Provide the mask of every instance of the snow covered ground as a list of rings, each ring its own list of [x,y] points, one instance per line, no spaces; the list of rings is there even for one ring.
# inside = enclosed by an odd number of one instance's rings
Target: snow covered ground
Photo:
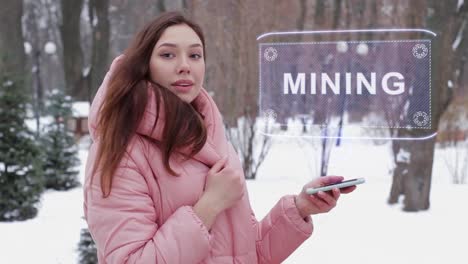
[[[313,217],[315,229],[313,236],[300,247],[285,263],[294,264],[310,263],[331,264],[340,263],[355,264],[408,264],[413,263],[436,264],[444,263],[461,264],[468,263],[468,198],[468,184],[462,185],[451,184],[451,177],[446,165],[446,154],[440,150],[436,151],[430,210],[422,213],[405,213],[401,211],[401,205],[389,206],[386,202],[391,185],[390,162],[391,153],[388,145],[375,146],[365,141],[345,141],[341,147],[332,149],[329,174],[343,175],[347,178],[365,177],[367,182],[351,194],[342,196],[337,207],[330,213]],[[46,263],[50,264],[63,263],[77,263],[77,247],[79,239],[80,229],[86,226],[82,216],[82,187],[66,192],[48,191],[43,195],[38,217],[24,222],[0,223],[0,263]],[[277,139],[259,172],[258,179],[247,183],[251,202],[258,219],[263,217],[282,195],[297,193],[306,182],[317,176],[320,149],[319,142],[296,140]],[[84,147],[80,152],[82,162],[81,179],[88,151]]]

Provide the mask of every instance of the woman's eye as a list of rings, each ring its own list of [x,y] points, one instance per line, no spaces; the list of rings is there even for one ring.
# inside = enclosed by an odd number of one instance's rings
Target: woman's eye
[[[199,59],[203,57],[199,54],[192,54],[191,57],[195,59]]]
[[[166,58],[172,58],[173,56],[173,54],[169,53],[164,53],[160,55],[161,57]]]

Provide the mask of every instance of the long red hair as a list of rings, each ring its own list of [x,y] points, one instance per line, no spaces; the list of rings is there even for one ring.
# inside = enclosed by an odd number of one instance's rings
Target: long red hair
[[[169,159],[173,152],[182,148],[191,147],[190,157],[200,151],[206,141],[207,133],[201,116],[191,104],[183,101],[168,89],[150,80],[149,64],[153,48],[167,27],[175,25],[186,24],[194,30],[202,42],[205,55],[205,45],[203,33],[199,26],[186,18],[180,12],[167,12],[159,16],[144,27],[135,37],[114,71],[109,81],[109,85],[99,112],[97,131],[98,149],[92,175],[94,176],[97,170],[100,170],[102,196],[106,197],[110,194],[113,176],[125,152],[130,140],[135,133],[142,119],[147,104],[148,92],[148,87],[152,88],[155,95],[156,105],[158,110],[162,99],[165,115],[165,120],[162,136],[162,142],[146,137],[149,141],[157,146],[162,150],[164,166],[173,176],[177,174],[170,168]],[[153,126],[154,130],[159,118],[159,111]],[[153,84],[148,86],[148,81]]]

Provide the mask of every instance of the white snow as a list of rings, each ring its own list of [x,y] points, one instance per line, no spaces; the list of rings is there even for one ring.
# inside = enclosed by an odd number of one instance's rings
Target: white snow
[[[57,6],[53,5],[51,5],[49,10],[50,10],[51,13],[53,13],[57,12]]]
[[[463,5],[464,4],[464,0],[458,0],[457,7],[457,13]]]
[[[338,52],[341,53],[346,53],[348,50],[348,45],[345,41],[341,41],[337,43],[337,47],[336,47]]]
[[[397,162],[408,163],[410,162],[411,158],[411,153],[402,148],[401,148],[397,154]]]
[[[109,11],[110,13],[115,12],[118,10],[118,7],[114,5],[110,5],[109,7]]]
[[[4,87],[9,87],[13,85],[13,82],[10,80],[8,80],[6,81],[2,84]]]
[[[97,26],[99,21],[97,16],[96,14],[93,18],[92,24],[94,28],[95,27]]]
[[[32,45],[28,42],[24,42],[24,49],[25,53],[29,55],[31,53],[32,49]]]
[[[85,77],[89,75],[91,68],[92,67],[88,66],[82,69],[82,76]]]
[[[299,247],[284,263],[289,264],[306,264],[310,263],[331,264],[408,264],[417,263],[432,264],[449,263],[460,264],[467,263],[468,215],[466,204],[468,197],[468,185],[453,185],[440,149],[436,150],[431,193],[431,208],[427,211],[416,213],[406,213],[401,211],[401,205],[389,206],[386,201],[390,190],[392,161],[391,150],[389,143],[377,146],[371,145],[371,141],[343,140],[341,147],[334,147],[331,152],[329,174],[334,175],[342,175],[347,178],[366,177],[366,184],[360,185],[354,193],[342,196],[336,208],[327,214],[313,216],[314,230],[312,237]],[[82,217],[82,187],[64,192],[48,191],[43,195],[38,217],[24,222],[0,223],[0,263],[77,263],[77,248],[81,228],[87,227]],[[256,181],[247,181],[251,204],[259,221],[282,195],[298,193],[305,183],[317,176],[320,164],[317,160],[320,156],[319,140],[292,139],[276,137],[271,150],[259,172]],[[80,176],[82,182],[87,154],[86,148],[87,142],[83,140],[79,154],[82,162]]]
[[[48,125],[54,122],[54,121],[53,117],[49,116],[44,116],[39,118],[39,123],[40,128],[43,128]],[[36,119],[32,118],[28,118],[30,119],[26,119],[25,122],[26,126],[32,131],[34,132],[37,131],[37,126]]]
[[[39,28],[42,29],[46,29],[48,27],[47,23],[46,16],[40,16],[37,23]]]
[[[87,102],[77,101],[72,104],[72,108],[73,116],[76,117],[88,117],[89,113],[90,106],[89,102]]]
[[[452,44],[452,50],[455,51],[457,49],[461,42],[462,41],[464,29],[466,25],[466,21],[464,21],[457,34],[457,36],[453,43]]]
[[[381,12],[388,16],[392,16],[392,13],[394,9],[394,6],[392,5],[384,4],[381,9]]]

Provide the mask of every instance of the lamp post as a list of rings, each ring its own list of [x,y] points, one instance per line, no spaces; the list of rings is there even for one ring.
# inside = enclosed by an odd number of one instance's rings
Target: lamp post
[[[340,146],[341,142],[342,131],[344,116],[345,111],[347,103],[347,99],[346,96],[341,93],[340,93],[342,103],[341,106],[340,120],[338,126],[338,132],[336,146]],[[345,70],[346,70],[345,74],[342,74],[342,76],[345,76],[347,71],[349,71],[350,65],[349,66],[350,61],[348,56],[345,55],[348,51],[348,44],[345,42],[339,42],[337,45],[337,49],[338,53],[344,54],[341,56],[346,56],[345,58],[346,64]]]

